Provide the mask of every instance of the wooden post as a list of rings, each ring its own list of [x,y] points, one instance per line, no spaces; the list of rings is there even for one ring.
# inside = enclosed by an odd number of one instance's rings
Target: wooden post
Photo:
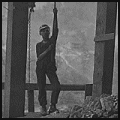
[[[34,90],[28,90],[28,112],[34,112]]]
[[[7,29],[7,34],[6,53],[6,62],[5,81],[5,91],[4,110],[4,118],[12,118],[24,116],[25,95],[25,86],[26,66],[27,48],[27,40],[28,22],[28,7],[27,2],[8,2],[8,19],[7,24],[8,22]]]
[[[115,2],[98,2],[97,5],[97,12],[96,29],[95,46],[95,59],[94,66],[93,83],[93,90],[92,94],[94,98],[95,97],[99,96],[104,93],[107,94],[112,94],[112,86],[113,72],[114,56],[115,38],[115,33],[116,19],[117,7],[117,3]]]
[[[85,100],[88,96],[92,96],[92,90],[93,84],[86,84],[85,87]]]

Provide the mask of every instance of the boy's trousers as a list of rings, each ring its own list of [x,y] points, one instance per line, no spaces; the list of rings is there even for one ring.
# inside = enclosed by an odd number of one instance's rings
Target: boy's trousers
[[[40,68],[38,65],[36,68],[37,82],[39,90],[39,94],[38,99],[41,106],[47,105],[46,91],[45,86],[46,88],[46,74],[49,79],[52,86],[51,103],[52,104],[57,104],[58,100],[58,98],[60,91],[60,83],[57,76],[56,71],[57,70],[52,69],[52,67],[49,69],[40,69]]]

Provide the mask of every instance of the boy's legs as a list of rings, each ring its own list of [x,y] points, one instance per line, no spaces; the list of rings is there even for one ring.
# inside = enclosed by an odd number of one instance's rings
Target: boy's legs
[[[58,101],[58,97],[60,92],[60,83],[57,76],[56,71],[48,70],[47,73],[47,75],[49,79],[51,84],[52,84],[52,87],[53,91],[52,89],[51,102],[51,107],[53,107],[53,111],[57,110],[56,109],[56,105]],[[51,109],[51,111],[52,111],[52,110]]]
[[[39,90],[38,101],[39,99],[39,104],[42,106],[46,106],[47,105],[46,92],[45,88],[46,84],[46,80],[45,71],[43,70],[38,69],[40,68],[36,68],[37,82]]]

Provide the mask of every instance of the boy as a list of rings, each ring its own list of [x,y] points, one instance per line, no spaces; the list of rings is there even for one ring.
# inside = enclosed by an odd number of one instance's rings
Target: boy
[[[42,42],[37,43],[36,48],[37,57],[36,68],[37,82],[39,90],[39,94],[38,98],[39,102],[42,107],[41,114],[46,116],[48,111],[48,114],[55,112],[59,112],[57,108],[56,107],[56,103],[57,105],[58,98],[60,91],[60,83],[56,74],[56,70],[57,70],[55,63],[55,52],[56,42],[58,34],[58,29],[57,14],[57,10],[56,6],[53,10],[54,15],[53,24],[53,28],[52,35],[49,39],[50,32],[50,28],[49,26],[45,24],[40,27],[39,33],[42,37],[43,38]],[[46,108],[47,103],[46,96],[46,92],[45,88],[46,84],[46,75],[47,75],[49,79],[52,86],[51,104],[47,112]]]

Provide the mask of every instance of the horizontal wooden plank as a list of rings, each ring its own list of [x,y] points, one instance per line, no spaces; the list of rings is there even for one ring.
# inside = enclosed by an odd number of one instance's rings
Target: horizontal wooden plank
[[[103,34],[95,37],[94,40],[95,42],[99,42],[109,40],[114,39],[114,33],[109,33],[111,34]]]
[[[79,85],[71,84],[73,85],[69,84],[65,85],[66,84],[61,84],[61,90],[64,91],[78,91],[76,90],[81,91],[79,90],[84,91],[85,89],[85,85]],[[31,83],[26,83],[26,88],[24,89],[29,90],[38,90],[37,84],[35,83],[33,83],[29,84]],[[46,90],[52,90],[52,85],[50,84],[46,84]]]
[[[64,91],[85,91],[85,86],[86,84],[81,85],[71,84],[61,84],[61,90]],[[38,90],[37,84],[35,83],[26,83],[25,88],[27,90]],[[46,85],[46,90],[52,90],[52,86],[49,84]],[[4,88],[4,83],[2,83],[2,91]],[[92,85],[91,83],[90,85]]]

